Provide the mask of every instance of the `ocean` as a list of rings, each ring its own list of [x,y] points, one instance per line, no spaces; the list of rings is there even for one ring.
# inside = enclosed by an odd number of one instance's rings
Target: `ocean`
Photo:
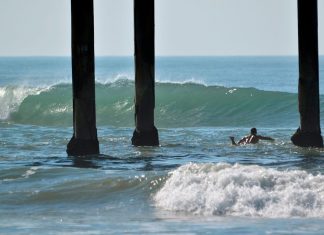
[[[288,57],[156,57],[156,91],[155,123],[159,133],[160,147],[132,147],[131,142],[134,125],[134,65],[132,57],[96,57],[96,104],[98,137],[100,145],[100,156],[67,157],[66,146],[72,136],[72,110],[71,59],[67,57],[0,57],[0,234],[212,234],[324,234],[324,149],[300,148],[292,145],[290,138],[299,125],[298,100],[298,58],[294,56]],[[232,146],[228,136],[235,136],[236,140],[249,133],[251,127],[256,127],[261,135],[274,137],[275,141],[262,141],[257,145]],[[324,57],[320,56],[320,91],[321,107],[324,107]],[[323,128],[324,112],[321,108],[321,125]]]

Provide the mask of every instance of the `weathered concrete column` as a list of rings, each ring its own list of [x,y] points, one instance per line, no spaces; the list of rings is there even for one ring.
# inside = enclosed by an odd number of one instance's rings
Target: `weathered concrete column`
[[[159,145],[158,132],[154,124],[155,91],[155,46],[154,39],[155,41],[154,32],[154,0],[134,0],[134,10],[135,56],[135,113],[135,120],[136,128],[133,134],[132,140],[132,144],[136,146],[155,146]]]
[[[68,155],[80,155],[99,154],[99,145],[97,137],[95,103],[95,79],[94,72],[95,68],[94,63],[94,25],[93,4],[93,0],[71,0],[72,44],[72,75],[73,97],[73,124],[74,132],[72,138],[67,146],[67,151]]]
[[[299,51],[299,85],[298,94],[300,118],[300,126],[295,134],[291,138],[293,144],[303,147],[323,147],[323,140],[321,135],[320,122],[319,88],[319,73],[318,50],[318,31],[317,0],[298,0],[298,29]]]

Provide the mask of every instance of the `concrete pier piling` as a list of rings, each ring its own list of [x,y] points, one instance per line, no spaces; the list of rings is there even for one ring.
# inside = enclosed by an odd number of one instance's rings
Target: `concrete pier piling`
[[[320,122],[319,88],[319,73],[318,50],[318,27],[317,4],[317,0],[298,0],[298,34],[299,56],[299,79],[298,94],[300,118],[300,126],[291,139],[294,145],[305,147],[323,147],[323,140],[321,135]]]
[[[134,38],[135,48],[135,122],[136,128],[134,131],[132,139],[132,144],[136,146],[155,146],[159,145],[158,132],[154,124],[155,93],[155,57],[154,14],[154,0],[134,0],[134,26],[135,40]]]
[[[67,154],[75,156],[78,155],[82,155],[99,154],[99,145],[97,137],[95,101],[95,90],[94,39],[94,25],[93,0],[71,0],[71,12],[72,40],[72,76],[73,98],[73,127],[74,131],[73,136],[67,146]]]

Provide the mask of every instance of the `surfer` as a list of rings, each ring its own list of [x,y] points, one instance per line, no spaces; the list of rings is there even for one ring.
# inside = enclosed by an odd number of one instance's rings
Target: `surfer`
[[[230,139],[232,143],[232,145],[240,145],[251,144],[255,144],[259,142],[259,140],[267,140],[274,141],[274,139],[270,137],[260,136],[262,135],[257,135],[257,129],[255,128],[251,128],[250,133],[250,135],[244,137],[237,143],[235,142],[234,137],[231,136]]]

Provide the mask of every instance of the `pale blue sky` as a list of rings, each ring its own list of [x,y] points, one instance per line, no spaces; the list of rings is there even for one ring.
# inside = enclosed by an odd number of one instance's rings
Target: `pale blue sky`
[[[155,11],[156,17],[155,25],[156,29],[156,55],[297,55],[297,0],[156,0],[156,7]],[[0,56],[37,55],[61,55],[66,56],[70,55],[70,0],[0,0]],[[94,0],[95,8],[95,43],[96,55],[133,55],[133,0]],[[324,1],[319,0],[319,42],[320,54],[324,54],[324,24]]]

